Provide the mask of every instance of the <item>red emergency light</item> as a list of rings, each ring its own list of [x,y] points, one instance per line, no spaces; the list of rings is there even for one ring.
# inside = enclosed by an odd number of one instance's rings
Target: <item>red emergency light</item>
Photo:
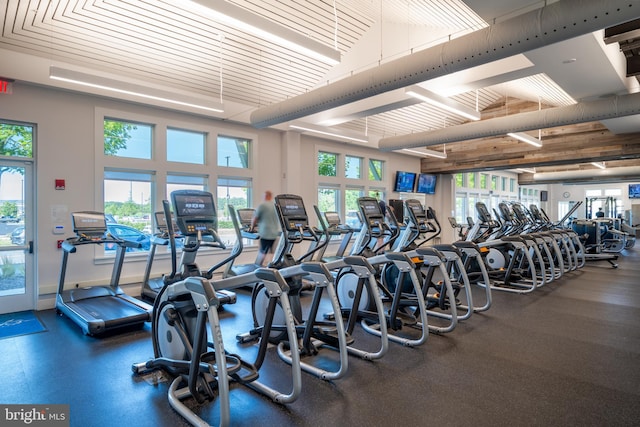
[[[0,94],[11,94],[12,92],[12,88],[13,80],[10,79],[0,78]]]

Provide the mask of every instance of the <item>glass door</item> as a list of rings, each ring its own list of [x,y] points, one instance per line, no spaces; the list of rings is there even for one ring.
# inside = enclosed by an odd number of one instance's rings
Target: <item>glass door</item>
[[[31,201],[33,197],[33,162],[31,158],[33,138],[33,126],[0,123],[0,147],[4,156],[0,157],[0,314],[35,309],[36,305],[33,260],[33,209]],[[13,154],[21,160],[5,157]]]

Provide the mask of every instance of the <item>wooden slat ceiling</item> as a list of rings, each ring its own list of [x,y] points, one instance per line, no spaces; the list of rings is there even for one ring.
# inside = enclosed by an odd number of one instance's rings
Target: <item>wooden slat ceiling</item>
[[[507,136],[477,139],[450,144],[446,145],[447,159],[422,159],[422,171],[430,173],[452,173],[503,169],[534,168],[537,173],[565,171],[598,170],[591,162],[605,162],[608,168],[640,166],[640,133],[632,133],[615,135],[599,122],[588,122],[574,125],[543,129],[537,135],[533,132],[529,132],[532,136],[539,136],[543,144],[543,148],[537,148]],[[550,107],[516,99],[504,98],[483,110],[483,120],[506,115],[508,110],[513,114]],[[520,184],[535,183],[531,173],[526,173],[520,176]],[[441,152],[445,150],[443,144],[430,148]],[[619,177],[621,179],[640,179],[638,175]]]
[[[443,41],[487,26],[490,20],[517,13],[511,9],[540,7],[534,0],[498,1],[491,8],[492,17],[481,17],[460,0],[232,0],[234,4],[307,36],[313,40],[338,49],[350,65],[338,69],[214,20],[191,2],[167,0],[5,0],[0,3],[0,48],[47,59],[53,64],[61,63],[159,85],[167,89],[233,102],[246,106],[246,111],[279,102],[301,94],[350,74]],[[519,79],[458,94],[453,99],[472,108],[478,108],[486,118],[501,100],[516,98],[547,107],[568,105],[577,102],[549,76],[542,71]],[[416,104],[343,123],[341,128],[382,137],[400,135],[462,124],[464,119],[425,104]],[[442,162],[441,169],[446,172],[465,169],[453,156],[458,155],[467,162],[473,156],[460,150],[473,144],[461,143],[449,149],[451,161]],[[377,34],[380,45],[363,48],[362,40],[371,40],[371,34]],[[475,150],[488,150],[480,156],[490,156],[491,149],[478,142]],[[407,30],[402,34],[394,33],[399,27]],[[392,49],[388,43],[392,38],[397,42]],[[354,64],[348,61],[360,57],[364,58]],[[498,113],[513,114],[516,110],[506,110]]]

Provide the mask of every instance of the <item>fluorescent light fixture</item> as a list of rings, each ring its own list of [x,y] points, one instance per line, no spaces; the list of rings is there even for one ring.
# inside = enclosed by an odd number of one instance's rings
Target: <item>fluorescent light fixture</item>
[[[518,168],[515,170],[521,172],[526,173],[530,173],[535,174],[536,172],[535,168],[531,169],[525,168]]]
[[[446,153],[433,150],[426,149],[418,150],[406,149],[402,149],[402,151],[423,156],[428,156],[437,158],[441,159],[445,159],[447,158],[447,154]]]
[[[527,143],[536,147],[542,147],[542,141],[539,139],[522,132],[517,132],[519,133],[507,133],[507,135],[511,137],[519,140],[523,142]]]
[[[599,163],[597,162],[591,162],[592,165],[600,169],[606,169],[606,166],[604,162]]]
[[[225,0],[192,0],[191,3],[197,5],[205,13],[214,19],[237,29],[254,35],[305,55],[319,60],[331,65],[336,65],[340,63],[340,52],[326,45],[309,38],[304,35],[272,21],[255,14],[248,10],[233,4]]]
[[[161,91],[155,89],[113,79],[101,77],[93,75],[51,66],[49,76],[51,79],[109,91],[119,93],[181,106],[194,108],[212,112],[223,112],[224,110],[222,103],[214,101],[206,101]]]
[[[347,131],[339,130],[328,128],[307,124],[292,124],[288,126],[293,129],[311,133],[323,135],[351,141],[365,143],[369,143],[368,137],[354,134]]]
[[[481,113],[470,108],[450,98],[441,96],[418,85],[413,85],[405,88],[405,93],[422,101],[469,119],[476,121],[481,119]]]

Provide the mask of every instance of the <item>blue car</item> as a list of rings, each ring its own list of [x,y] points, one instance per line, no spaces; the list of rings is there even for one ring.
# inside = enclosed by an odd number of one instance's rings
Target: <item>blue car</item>
[[[116,238],[141,243],[141,248],[127,248],[127,252],[134,251],[148,251],[150,248],[150,235],[144,233],[132,227],[126,225],[114,223],[107,223],[107,229],[109,234]],[[105,250],[116,250],[116,244],[105,244]]]
[[[10,240],[13,245],[24,245],[25,243],[25,230],[24,226],[20,226],[20,227],[15,228],[11,234],[10,235]]]

